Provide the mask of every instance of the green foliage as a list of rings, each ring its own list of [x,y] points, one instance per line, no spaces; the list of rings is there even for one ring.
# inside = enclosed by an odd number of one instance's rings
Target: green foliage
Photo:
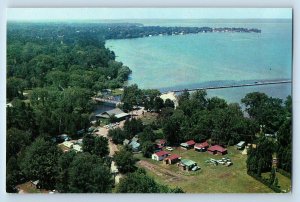
[[[154,152],[155,148],[154,144],[152,144],[154,143],[150,141],[146,141],[141,144],[142,149],[142,153],[144,157],[149,158],[151,157]]]
[[[83,144],[82,146],[83,152],[88,152],[91,154],[97,155],[98,156],[103,157],[109,154],[108,141],[108,139],[104,137],[100,136],[101,137],[96,137],[90,134],[88,134],[84,136],[83,140]]]
[[[207,106],[208,104],[207,109],[210,110],[216,109],[218,108],[223,109],[227,107],[227,102],[223,99],[216,97],[211,97],[213,98],[209,98],[208,101]]]
[[[133,173],[128,174],[126,177],[121,179],[116,189],[117,193],[184,193],[184,192],[181,188],[175,187],[177,188],[171,189],[164,185],[158,184],[153,178],[149,177],[143,169],[139,169]]]
[[[58,190],[62,192],[75,193],[106,193],[111,192],[113,184],[113,180],[112,175],[110,171],[109,165],[106,165],[98,156],[92,155],[88,153],[80,153],[76,155],[72,154],[67,154],[60,158],[59,165],[59,180],[57,186]]]
[[[126,133],[120,128],[116,128],[114,129],[110,129],[108,133],[108,136],[112,138],[112,141],[116,144],[123,144],[123,142],[126,138]]]
[[[259,125],[264,125],[267,133],[275,133],[279,128],[285,118],[285,114],[284,109],[282,106],[282,100],[277,98],[268,97],[266,94],[257,92],[253,92],[246,95],[241,101],[245,104],[247,113],[257,121]]]
[[[129,120],[127,120],[125,121],[124,126],[124,130],[126,134],[126,136],[129,140],[130,139],[139,133],[142,132],[144,127],[141,119],[137,119],[133,118]]]
[[[16,156],[17,156],[19,152],[31,143],[32,135],[29,133],[25,131],[14,128],[11,128],[7,130],[6,145],[6,154],[7,160],[11,158],[9,157]]]
[[[156,139],[157,139],[155,134],[152,129],[151,126],[147,125],[149,126],[147,126],[142,130],[144,131],[138,134],[139,138],[139,140],[140,142],[153,141]]]
[[[132,110],[134,106],[138,106],[142,104],[142,100],[143,96],[142,89],[141,91],[135,83],[134,85],[128,86],[124,88],[124,92],[122,98],[122,102],[124,103],[123,108],[126,111],[130,111]]]
[[[22,171],[28,179],[33,180],[40,180],[40,183],[43,188],[53,189],[55,184],[55,177],[58,171],[57,168],[57,161],[61,154],[61,150],[57,147],[51,143],[46,141],[42,138],[37,138],[30,146],[26,148],[24,157],[21,161],[21,167],[20,165]]]
[[[136,164],[137,159],[135,158],[134,157],[131,151],[126,150],[126,148],[124,148],[119,151],[116,152],[113,158],[117,166],[119,171],[122,173],[126,173],[135,171],[136,169],[135,162]]]
[[[164,105],[164,107],[169,108],[175,108],[175,105],[173,101],[169,99],[166,99]]]
[[[56,178],[56,189],[61,193],[65,193],[69,192],[69,168],[72,162],[76,156],[76,154],[72,149],[71,151],[63,153],[59,158],[58,161],[58,174]]]
[[[272,155],[274,151],[274,143],[262,135],[258,140],[257,144],[257,148],[250,148],[248,152],[247,165],[247,170],[252,173],[256,174],[257,176],[261,176],[261,173],[264,172],[270,171],[272,166]]]
[[[28,104],[25,103],[18,99],[14,99],[12,102],[13,107],[8,107],[6,108],[7,114],[7,129],[12,128],[16,128],[23,131],[27,131],[35,136],[37,130],[36,121],[32,107]]]
[[[113,116],[112,114],[109,118],[109,122],[111,123],[114,123],[118,121],[118,119],[115,115],[114,113]]]
[[[154,109],[157,113],[158,112],[164,107],[164,101],[161,99],[163,98],[157,97],[154,99]]]
[[[15,187],[18,183],[20,183],[22,176],[16,157],[13,156],[8,159],[7,158],[6,171],[6,191],[9,193],[16,193],[17,191]]]
[[[277,158],[279,159],[279,163],[278,167],[290,173],[291,173],[292,167],[292,119],[288,118],[279,129],[278,133],[277,134]]]
[[[22,99],[23,97],[23,92],[26,87],[27,87],[27,83],[24,79],[13,77],[11,77],[7,79],[7,98],[8,100],[12,100],[13,98],[17,97]]]

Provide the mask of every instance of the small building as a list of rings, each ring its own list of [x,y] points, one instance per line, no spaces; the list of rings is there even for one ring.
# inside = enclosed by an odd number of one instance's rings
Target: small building
[[[213,145],[215,146],[212,146],[206,150],[211,154],[219,154],[223,155],[227,154],[227,149],[223,148],[224,147],[217,145]]]
[[[164,160],[165,164],[174,164],[178,162],[179,160],[180,162],[180,156],[176,154],[172,154],[172,155],[165,158]]]
[[[187,159],[181,159],[180,163],[179,164],[179,165],[182,169],[183,170],[189,171],[192,170],[193,167],[197,166],[197,163],[191,160]]]
[[[118,108],[114,108],[116,109],[109,110],[100,114],[95,115],[97,116],[95,117],[100,118],[108,119],[114,115],[119,121],[122,120],[123,120],[130,116],[129,114],[124,112],[120,109]]]
[[[204,143],[198,143],[194,145],[195,152],[196,151],[202,152],[206,151],[209,146],[210,145],[206,142],[202,142]]]
[[[166,140],[162,139],[159,139],[155,141],[157,145],[162,146],[162,147],[166,146]]]
[[[153,160],[160,161],[166,158],[169,154],[169,152],[163,151],[158,151],[160,152],[155,152],[157,153],[152,154],[152,158]]]
[[[184,149],[188,149],[192,148],[195,144],[194,140],[190,140],[184,143],[181,143],[180,146]]]
[[[130,142],[130,140],[126,139],[123,141],[123,144],[124,146],[129,144]]]
[[[162,151],[163,150],[163,146],[156,144],[154,144],[154,146],[155,152]]]
[[[70,148],[72,148],[74,143],[70,141],[66,141],[62,143],[65,147]]]
[[[236,148],[239,150],[241,150],[245,148],[245,141],[240,141],[237,145],[236,143]]]
[[[131,141],[129,145],[131,146],[133,151],[136,152],[138,152],[140,148],[140,143],[139,143],[135,141]]]
[[[73,150],[75,150],[77,152],[82,152],[82,146],[77,144],[74,144],[73,146]]]
[[[138,136],[134,136],[131,140],[131,141],[136,142],[138,142],[139,141]]]

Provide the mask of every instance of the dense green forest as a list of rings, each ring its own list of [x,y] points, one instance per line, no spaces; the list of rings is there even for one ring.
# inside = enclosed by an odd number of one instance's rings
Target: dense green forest
[[[130,111],[136,106],[144,106],[146,110],[156,113],[158,117],[153,123],[146,125],[139,119],[126,120],[123,129],[110,130],[109,135],[114,143],[118,144],[137,135],[140,139],[142,153],[146,157],[150,157],[154,150],[153,143],[155,139],[165,138],[170,146],[176,146],[185,141],[192,139],[198,142],[210,139],[211,143],[226,146],[234,145],[241,140],[258,145],[256,149],[250,149],[247,164],[248,172],[259,176],[264,172],[272,170],[272,155],[276,154],[279,160],[278,167],[286,172],[291,173],[292,155],[292,100],[290,96],[284,101],[256,92],[248,94],[241,100],[245,107],[245,113],[239,104],[228,103],[224,100],[216,97],[208,98],[205,91],[183,92],[179,97],[179,106],[175,109],[174,103],[170,100],[163,101],[159,96],[160,92],[154,89],[140,90],[137,85],[124,86],[131,72],[129,68],[115,60],[115,54],[105,47],[105,40],[109,39],[142,37],[150,35],[199,32],[213,30],[212,28],[178,28],[148,27],[137,24],[104,24],[92,23],[88,24],[72,23],[15,23],[9,22],[7,28],[7,117],[7,151],[6,156],[7,176],[6,180],[7,192],[16,192],[15,185],[31,180],[40,180],[40,187],[51,190],[55,189],[61,192],[122,192],[144,192],[183,193],[180,188],[172,189],[156,182],[135,166],[136,161],[129,147],[125,147],[113,157],[121,173],[126,174],[126,178],[122,179],[118,187],[114,188],[113,174],[109,171],[112,159],[108,155],[108,139],[85,134],[83,138],[83,153],[68,152],[64,153],[51,141],[52,137],[65,133],[75,137],[88,128],[92,117],[93,103],[91,97],[97,95],[98,92],[108,88],[112,89],[124,87],[121,106],[124,111]],[[248,32],[259,32],[256,30],[240,30],[236,28],[231,31]],[[263,134],[276,134],[276,139],[266,138]],[[135,185],[140,183],[144,184],[143,189]]]

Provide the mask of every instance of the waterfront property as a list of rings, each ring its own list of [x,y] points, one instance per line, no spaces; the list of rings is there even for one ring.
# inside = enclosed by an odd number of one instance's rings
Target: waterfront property
[[[207,149],[208,153],[213,154],[218,154],[223,155],[227,154],[227,149],[223,148],[223,147],[218,145],[214,145]]]
[[[108,119],[113,116],[115,116],[119,121],[122,120],[123,120],[130,116],[128,113],[126,113],[120,109],[118,108],[114,108],[116,109],[109,110],[102,113],[96,115],[97,118],[101,118]]]

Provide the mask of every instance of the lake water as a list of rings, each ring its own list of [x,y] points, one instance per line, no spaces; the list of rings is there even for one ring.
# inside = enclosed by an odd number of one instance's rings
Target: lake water
[[[162,90],[182,89],[196,87],[212,86],[228,84],[249,83],[257,81],[272,80],[291,79],[292,75],[292,22],[287,20],[134,20],[126,22],[137,22],[147,25],[172,26],[196,26],[200,27],[204,26],[215,27],[236,27],[257,28],[263,31],[260,33],[205,33],[171,36],[159,36],[133,39],[109,40],[106,42],[106,46],[115,52],[118,61],[122,62],[132,70],[132,74],[129,80],[129,84],[137,83],[140,88],[154,88]],[[249,92],[257,91],[264,92],[271,96],[285,99],[286,96],[291,94],[291,84],[279,84],[275,85],[248,87],[231,89],[207,90],[209,96],[218,96],[223,98],[230,102],[237,102]]]

